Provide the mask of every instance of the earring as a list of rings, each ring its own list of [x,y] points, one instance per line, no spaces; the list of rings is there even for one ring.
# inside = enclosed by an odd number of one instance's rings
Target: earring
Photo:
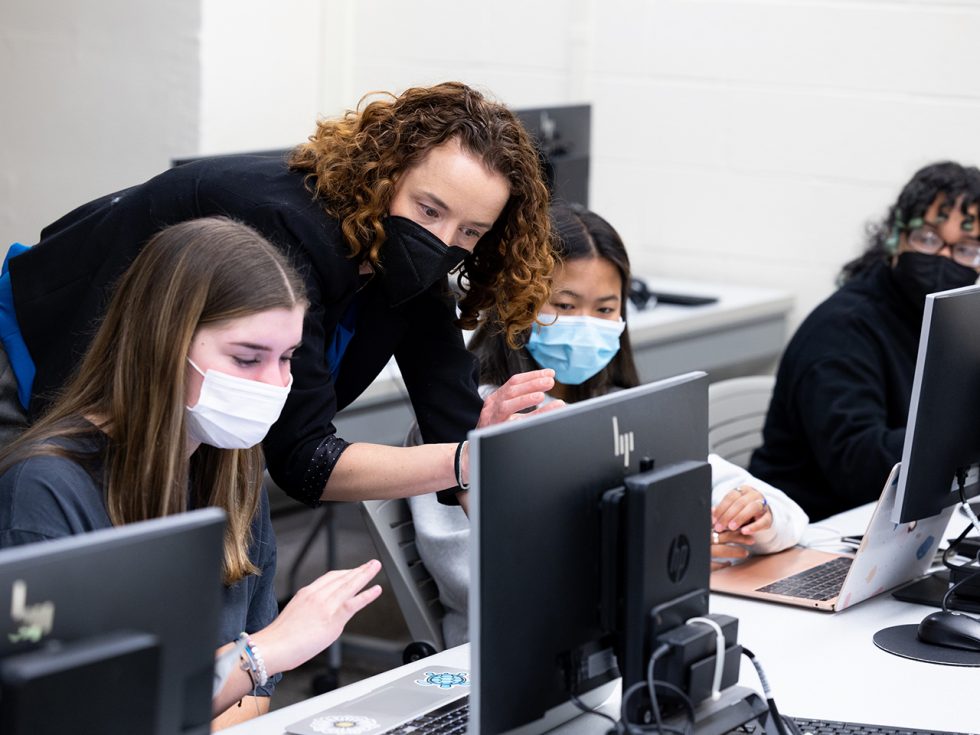
[[[897,251],[899,244],[901,232],[904,228],[904,224],[902,221],[902,215],[901,210],[896,210],[894,216],[893,225],[890,233],[884,243],[886,249],[890,255],[894,255]]]
[[[899,243],[901,230],[900,225],[896,222],[893,226],[890,234],[884,244],[889,254],[894,255],[897,251]]]

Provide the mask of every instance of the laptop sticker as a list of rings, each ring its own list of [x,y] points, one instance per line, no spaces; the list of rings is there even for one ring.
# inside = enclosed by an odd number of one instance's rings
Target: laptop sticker
[[[309,723],[309,727],[315,732],[327,735],[359,735],[379,728],[378,722],[372,718],[354,715],[350,716],[339,715],[335,716],[319,717]]]
[[[916,552],[917,561],[923,559],[930,550],[935,541],[934,537],[930,535],[926,539],[919,547]]]
[[[457,673],[443,672],[439,673],[425,672],[425,678],[416,680],[417,685],[426,687],[431,686],[435,686],[444,689],[451,689],[455,687],[470,686],[466,673]]]

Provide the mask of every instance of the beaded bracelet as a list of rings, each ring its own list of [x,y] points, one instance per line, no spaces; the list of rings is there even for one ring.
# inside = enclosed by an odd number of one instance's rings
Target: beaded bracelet
[[[269,676],[263,658],[258,648],[245,632],[240,633],[240,640],[245,640],[245,646],[243,651],[241,669],[248,673],[253,682],[253,688],[265,686],[268,682]]]
[[[464,440],[458,444],[455,452],[454,463],[454,472],[456,481],[461,490],[468,490],[470,487],[468,483],[464,483],[462,478],[461,457],[463,449],[468,442]]]

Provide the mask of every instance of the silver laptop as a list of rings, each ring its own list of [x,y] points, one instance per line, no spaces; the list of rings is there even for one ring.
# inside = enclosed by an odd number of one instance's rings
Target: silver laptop
[[[466,717],[466,711],[458,712],[458,708],[469,695],[470,681],[469,671],[428,666],[401,677],[387,684],[382,685],[361,696],[334,706],[289,725],[285,731],[294,735],[362,735],[394,731],[408,733],[424,727],[438,717],[449,719]]]
[[[709,583],[712,591],[831,611],[839,611],[905,583],[924,574],[931,565],[953,510],[950,506],[936,516],[913,523],[894,523],[891,519],[894,506],[900,465],[896,464],[891,471],[856,555],[796,547],[776,554],[755,556],[742,563],[712,572]]]

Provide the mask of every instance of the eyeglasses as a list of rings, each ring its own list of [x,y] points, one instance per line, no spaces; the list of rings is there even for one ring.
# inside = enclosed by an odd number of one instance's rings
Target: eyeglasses
[[[937,254],[945,247],[949,247],[953,260],[958,263],[967,267],[975,268],[980,267],[980,242],[974,239],[966,240],[955,243],[947,243],[932,225],[924,225],[909,232],[908,237],[908,242],[911,247],[921,253],[933,255]]]

